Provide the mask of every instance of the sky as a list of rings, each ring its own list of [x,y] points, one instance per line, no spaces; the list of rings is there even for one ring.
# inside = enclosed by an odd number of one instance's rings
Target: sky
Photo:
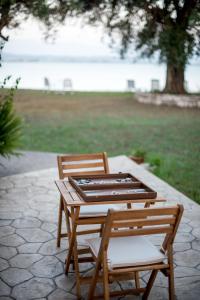
[[[3,33],[9,34],[9,40],[6,44],[4,50],[5,52],[14,54],[49,55],[53,55],[57,56],[61,55],[68,56],[104,56],[117,55],[117,51],[115,51],[109,47],[109,39],[103,33],[103,29],[99,27],[94,27],[87,25],[81,24],[80,20],[73,21],[69,21],[63,26],[57,27],[57,33],[55,37],[55,41],[50,40],[45,42],[44,35],[44,27],[37,21],[30,17],[27,21],[23,22],[19,28],[10,30]]]

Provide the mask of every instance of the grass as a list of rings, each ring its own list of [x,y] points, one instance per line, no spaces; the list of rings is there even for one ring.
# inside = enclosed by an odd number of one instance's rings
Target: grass
[[[24,119],[24,128],[21,149],[26,150],[33,150],[63,153],[84,153],[100,151],[107,151],[109,156],[124,154],[129,155],[133,149],[145,149],[147,153],[147,160],[160,160],[160,165],[155,169],[155,173],[173,186],[187,195],[196,201],[200,203],[200,114],[198,110],[192,109],[182,109],[174,107],[158,107],[150,105],[140,104],[135,101],[134,96],[128,93],[78,93],[62,95],[63,94],[47,93],[39,91],[24,91],[22,90],[17,92],[15,104],[16,110]]]

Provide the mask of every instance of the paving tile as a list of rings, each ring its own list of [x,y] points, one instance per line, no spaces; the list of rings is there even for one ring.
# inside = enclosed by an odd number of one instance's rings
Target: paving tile
[[[60,253],[55,255],[61,262],[65,263],[66,258],[67,254],[67,252],[65,249],[64,251]]]
[[[0,271],[1,271],[8,268],[9,266],[8,262],[4,259],[0,258]]]
[[[42,229],[51,233],[51,232],[55,232],[53,231],[57,230],[57,225],[49,222],[44,222],[41,227],[41,229]]]
[[[25,240],[23,238],[16,234],[12,234],[14,235],[11,235],[0,238],[0,244],[6,246],[16,247],[21,245],[25,243]]]
[[[17,199],[27,199],[29,198],[28,193],[26,188],[14,188],[10,189],[8,193],[5,196],[4,194],[4,199],[15,201]],[[13,208],[15,208],[14,205]]]
[[[158,287],[154,286],[153,287],[148,298],[148,300],[168,300],[168,290],[165,288],[160,288],[162,287],[156,288]]]
[[[27,243],[25,244],[24,244],[20,246],[17,248],[19,253],[36,253],[40,247],[41,247],[42,243]]]
[[[14,188],[14,184],[9,180],[6,178],[1,178],[0,183],[0,190],[8,189],[9,188]]]
[[[53,291],[55,286],[54,285],[53,281],[51,279],[43,278],[33,278],[25,282],[14,287],[12,292],[11,296],[17,299],[18,300],[25,300],[34,299],[38,298],[45,297]]]
[[[175,242],[178,243],[184,243],[193,241],[195,239],[194,235],[193,237],[190,233],[177,233],[177,234],[175,238]]]
[[[22,178],[16,178],[15,176],[14,183],[15,187],[20,188],[24,188],[28,186],[32,185],[33,180],[32,179],[27,177],[28,178],[23,178],[23,180],[20,179]]]
[[[6,284],[0,279],[0,296],[5,296],[10,295],[10,291],[11,291],[10,287]]]
[[[18,284],[28,280],[34,276],[28,271],[23,269],[15,268],[8,268],[8,269],[2,272],[1,273],[1,277],[8,285],[13,287],[14,286]]]
[[[49,295],[48,300],[76,300],[77,298],[73,295],[61,289],[56,289],[53,293]]]
[[[41,223],[41,221],[33,217],[26,217],[28,218],[23,218],[17,219],[12,223],[12,227],[13,226],[16,228],[27,228],[25,229],[31,228],[40,227]]]
[[[11,224],[12,220],[0,220],[0,226],[4,226],[9,225]]]
[[[193,227],[189,225],[191,224],[186,224],[182,222],[181,223],[179,227],[178,232],[191,232],[193,228]]]
[[[176,284],[176,288],[178,289],[181,285],[187,292],[187,290],[190,285],[190,284],[194,283],[198,283],[200,288],[200,276],[188,276],[184,277],[176,278],[175,282]]]
[[[63,273],[63,265],[56,257],[52,256],[46,256],[38,262],[37,262],[31,267],[30,271],[36,276],[41,277],[45,277],[52,278]]]
[[[51,222],[56,223],[58,219],[58,216],[57,209],[53,208],[48,209],[50,210],[45,209],[45,211],[40,211],[38,216],[40,220],[47,222]]]
[[[0,219],[3,220],[1,219],[9,220],[19,218],[23,215],[22,214],[21,212],[13,212],[9,211],[7,212],[0,212]]]
[[[9,226],[2,226],[4,227],[0,227],[0,238],[6,236],[13,234],[15,231],[15,229],[13,227]]]
[[[199,296],[200,294],[200,281],[195,281],[195,277],[193,280],[195,282],[191,282],[188,286],[187,282],[182,286],[176,288],[176,293],[178,296],[178,300],[196,300],[200,298]]]
[[[60,248],[59,249],[56,245],[56,241],[54,238],[53,240],[43,243],[39,251],[40,254],[47,255],[54,255],[59,253],[65,250],[65,248],[62,243]]]
[[[29,229],[17,229],[17,234],[18,234],[24,238],[27,242],[45,242],[51,239],[52,239],[52,235],[49,233],[40,229],[41,228],[31,228]]]
[[[192,233],[196,238],[200,239],[200,228],[198,227],[199,228],[195,228],[192,232]]]
[[[75,284],[76,280],[74,274],[68,274],[67,276],[64,274],[61,275],[55,278],[55,280],[57,287],[64,290],[70,292],[68,291],[72,291],[71,290]]]
[[[27,268],[33,264],[35,262],[39,261],[42,257],[42,255],[38,254],[19,254],[9,260],[9,262],[12,267],[21,268]]]
[[[200,252],[200,239],[197,239],[193,241],[192,243],[192,247],[195,251],[196,250]]]
[[[46,193],[47,194],[41,193],[43,194],[37,194],[33,195],[30,199],[32,203],[41,203],[45,202],[43,203],[53,202],[55,203],[56,202],[55,199],[54,195],[49,195]],[[53,184],[52,181],[51,184]],[[48,186],[47,184],[46,186]]]
[[[5,259],[9,259],[17,254],[17,251],[14,247],[0,246],[0,257]]]
[[[37,217],[39,214],[39,210],[34,210],[29,208],[28,210],[23,211],[23,216],[26,217]]]
[[[194,269],[196,268],[188,267],[183,267],[177,266],[174,270],[174,274],[176,278],[179,277],[195,276],[200,276],[200,270]]]
[[[191,249],[191,244],[186,242],[184,243],[174,243],[174,244],[173,248],[175,252],[180,252],[185,251]]]
[[[179,266],[183,266],[194,267],[200,264],[200,252],[196,251],[191,249],[192,250],[188,250],[181,253],[182,252],[177,253],[174,255],[174,259],[175,263]]]
[[[13,176],[5,180],[0,179],[0,189],[3,188],[3,192],[0,203],[0,260],[2,268],[1,275],[3,281],[0,281],[0,299],[10,299],[9,296],[13,299],[32,299],[49,300],[76,299],[75,275],[72,269],[67,278],[64,274],[64,262],[66,257],[67,241],[62,239],[61,248],[56,248],[57,225],[57,218],[59,199],[59,194],[53,181],[57,177],[56,173],[56,169],[52,169],[19,175]],[[121,156],[113,159],[109,160],[112,172],[129,171],[143,181],[149,182],[151,186],[168,199],[174,199],[173,201],[169,201],[164,205],[180,203],[184,204],[185,210],[174,245],[175,256],[175,281],[177,300],[197,300],[200,293],[200,221],[199,217],[200,213],[200,206],[192,202],[191,200],[136,164],[132,163],[127,158]],[[149,300],[163,300],[168,299],[168,283],[167,278],[160,273],[150,294]],[[84,276],[86,276],[93,273],[92,264],[81,264],[80,270]],[[137,296],[126,296],[124,297],[115,297],[114,300],[142,299]],[[87,299],[88,286],[82,286],[81,288],[83,299]],[[160,244],[160,237],[156,236],[153,240],[156,244]],[[148,279],[148,273],[141,273],[142,279]],[[102,292],[102,285],[97,285],[97,291]],[[10,262],[13,267],[9,267],[7,260]],[[140,282],[144,285],[144,280]],[[111,287],[115,289],[117,285]],[[12,285],[13,290],[9,289]]]

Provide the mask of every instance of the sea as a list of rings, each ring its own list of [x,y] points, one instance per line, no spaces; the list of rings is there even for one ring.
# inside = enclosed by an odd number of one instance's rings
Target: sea
[[[5,77],[9,75],[13,75],[8,85],[8,87],[15,83],[16,78],[20,78],[19,89],[26,89],[43,90],[45,89],[55,91],[73,90],[76,91],[110,91],[123,92],[129,90],[139,91],[143,92],[152,90],[152,79],[156,84],[157,88],[161,90],[164,86],[166,77],[166,67],[164,64],[141,62],[132,63],[128,62],[75,62],[27,61],[13,61],[3,63],[0,69],[0,81],[2,82]],[[200,63],[196,64],[192,64],[187,66],[185,74],[185,84],[189,92],[200,92]]]

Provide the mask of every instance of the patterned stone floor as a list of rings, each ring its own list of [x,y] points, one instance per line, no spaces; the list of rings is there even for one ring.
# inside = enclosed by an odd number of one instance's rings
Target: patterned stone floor
[[[56,169],[49,169],[45,170],[0,178],[0,299],[32,299],[65,300],[76,299],[75,294],[75,276],[72,270],[67,278],[64,274],[64,260],[66,255],[67,241],[63,239],[61,248],[56,248],[56,236],[57,222],[58,200],[59,196],[54,183],[54,179],[58,178]],[[124,156],[118,156],[109,160],[112,172],[120,172],[118,171],[130,172],[145,182],[158,191],[161,195],[166,197],[169,203],[183,203],[185,208],[184,216],[177,235],[174,248],[175,268],[175,282],[177,299],[184,300],[200,299],[200,206],[170,186]],[[167,288],[167,280],[163,275],[159,275],[151,292],[149,299],[153,300],[160,299],[168,299]],[[131,282],[117,282],[112,285],[112,289],[123,288],[128,284],[130,287]],[[81,273],[86,274],[92,271],[93,266],[90,264],[81,267]],[[149,273],[143,273],[141,279],[141,286],[148,280]],[[125,296],[117,299],[141,299],[140,297],[132,296]],[[87,292],[87,288],[83,287],[82,291],[83,299],[86,299]]]

